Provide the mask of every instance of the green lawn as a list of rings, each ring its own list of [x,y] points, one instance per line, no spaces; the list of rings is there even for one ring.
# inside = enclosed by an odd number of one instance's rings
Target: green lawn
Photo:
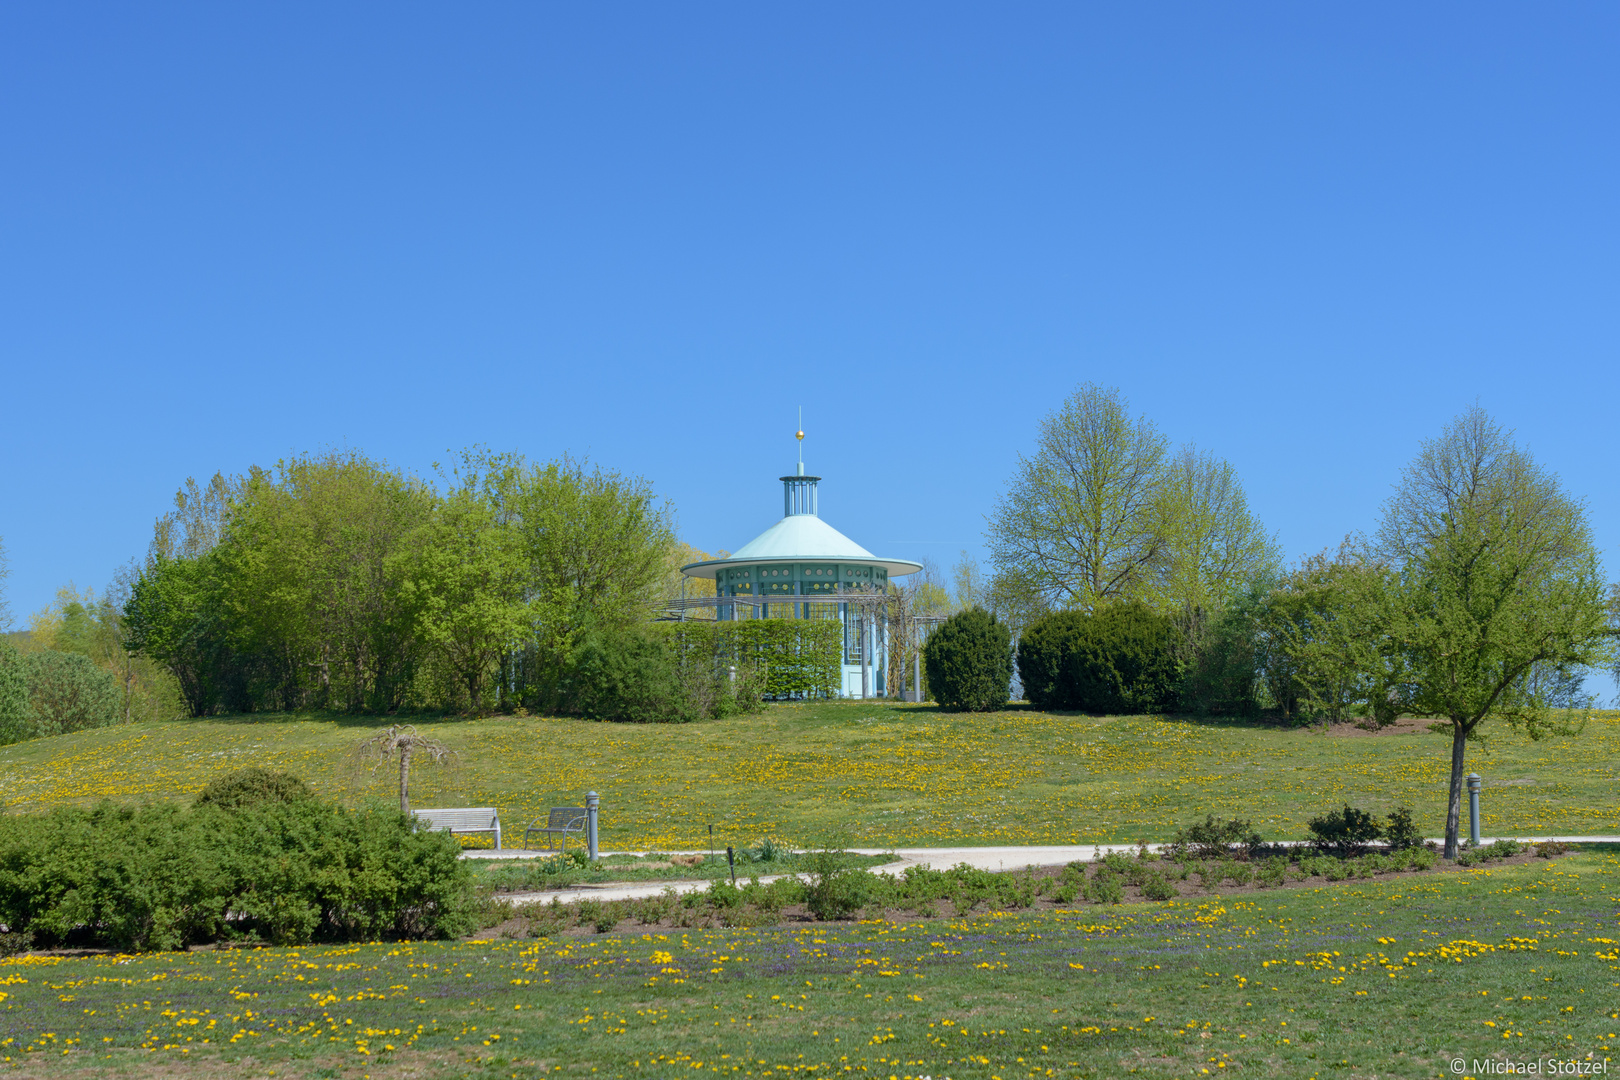
[[[769,707],[763,714],[685,726],[632,726],[550,718],[419,721],[421,727],[458,749],[461,767],[447,772],[416,771],[416,805],[497,805],[511,839],[551,805],[578,805],[588,789],[602,793],[602,847],[665,851],[706,849],[712,822],[717,844],[751,845],[770,834],[800,845],[839,827],[862,847],[1115,842],[1167,839],[1177,827],[1208,812],[1252,818],[1269,840],[1301,837],[1307,819],[1344,800],[1381,812],[1406,802],[1430,836],[1442,829],[1449,751],[1448,737],[1427,732],[1371,737],[1345,737],[1271,727],[1139,717],[1101,718],[1013,709],[991,714],[950,714],[925,705],[843,702]],[[68,800],[186,798],[221,770],[254,763],[289,770],[307,778],[319,791],[348,800],[389,797],[391,779],[351,772],[347,751],[377,720],[356,718],[270,716],[126,726],[0,747],[0,807],[30,811]],[[1620,834],[1620,713],[1595,717],[1581,737],[1534,743],[1500,725],[1484,747],[1470,747],[1469,767],[1485,775],[1484,828],[1496,834]]]
[[[0,1055],[23,1076],[489,1077],[847,1076],[987,1080],[1057,1076],[1176,1076],[1385,1077],[1485,1076],[1474,1062],[1609,1058],[1620,1048],[1620,856],[1599,850],[1544,863],[1152,904],[938,919],[445,943],[411,943],[0,961]]]

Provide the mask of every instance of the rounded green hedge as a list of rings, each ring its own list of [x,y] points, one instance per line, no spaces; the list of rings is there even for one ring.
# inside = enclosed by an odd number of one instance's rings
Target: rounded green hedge
[[[948,710],[987,711],[1003,707],[1009,701],[1012,670],[1011,636],[1007,627],[981,608],[975,608],[952,615],[930,635],[924,648],[924,658],[929,688],[935,699]]]
[[[1036,622],[1022,634],[1018,651],[1018,669],[1029,702],[1043,708],[1073,709],[1102,714],[1161,712],[1176,708],[1182,679],[1175,649],[1175,631],[1171,620],[1134,603],[1105,608],[1095,614],[1061,611]]]

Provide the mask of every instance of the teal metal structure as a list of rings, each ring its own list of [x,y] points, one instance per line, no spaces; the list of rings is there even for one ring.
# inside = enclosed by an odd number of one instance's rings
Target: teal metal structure
[[[842,624],[844,644],[842,694],[849,697],[883,696],[887,681],[887,640],[883,613],[890,580],[921,570],[920,562],[875,556],[819,518],[819,477],[804,474],[802,460],[797,474],[783,477],[783,518],[727,558],[693,563],[681,568],[686,577],[714,579],[717,595],[703,605],[714,604],[718,619],[782,617],[837,620]]]

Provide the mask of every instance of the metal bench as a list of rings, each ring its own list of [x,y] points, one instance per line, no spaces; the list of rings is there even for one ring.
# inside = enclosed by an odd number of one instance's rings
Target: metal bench
[[[486,832],[494,832],[494,849],[501,850],[501,826],[496,808],[437,808],[412,810],[413,816],[424,823],[430,831],[448,831],[454,834]]]
[[[557,850],[564,850],[568,834],[579,834],[584,840],[587,820],[587,810],[582,807],[552,807],[544,826],[532,822],[526,829],[524,835],[524,847],[528,848],[529,833],[538,832],[548,835],[547,850],[551,848],[549,837],[557,837]]]

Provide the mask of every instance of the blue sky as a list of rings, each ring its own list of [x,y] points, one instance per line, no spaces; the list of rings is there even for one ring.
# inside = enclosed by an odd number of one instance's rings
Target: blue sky
[[[101,586],[146,540],[180,481],[341,444],[420,472],[472,442],[546,459],[568,451],[647,477],[675,503],[684,537],[702,549],[736,548],[776,519],[799,405],[827,519],[880,554],[950,560],[979,546],[987,513],[1039,420],[1081,381],[1115,384],[1168,435],[1230,458],[1291,558],[1368,527],[1416,445],[1477,399],[1586,499],[1612,576],[1620,576],[1620,514],[1615,497],[1620,8],[1592,3],[1008,5],[79,5],[10,4],[0,14],[0,514],[17,614],[45,605],[62,582]]]

